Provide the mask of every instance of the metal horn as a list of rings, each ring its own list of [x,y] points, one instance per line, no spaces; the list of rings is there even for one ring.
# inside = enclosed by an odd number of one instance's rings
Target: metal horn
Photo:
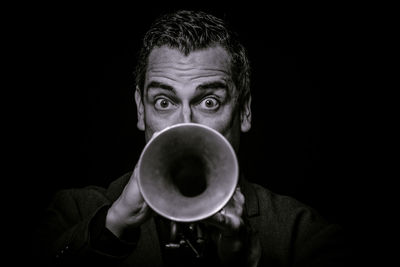
[[[193,222],[202,220],[213,215],[223,208],[234,194],[238,181],[238,161],[234,150],[225,137],[215,130],[204,125],[191,123],[181,123],[164,129],[147,143],[140,157],[138,171],[139,186],[144,199],[155,212],[164,217],[176,222]]]

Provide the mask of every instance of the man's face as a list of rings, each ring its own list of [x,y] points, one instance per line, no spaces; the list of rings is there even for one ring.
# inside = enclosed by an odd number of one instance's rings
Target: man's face
[[[229,140],[235,149],[238,148],[240,132],[250,130],[250,105],[243,109],[238,106],[238,92],[232,80],[230,64],[230,58],[226,50],[219,46],[193,52],[186,56],[176,49],[162,47],[153,49],[149,56],[144,86],[143,96],[141,98],[139,89],[136,90],[135,97],[138,110],[138,128],[145,131],[146,142],[150,139],[154,132],[159,131],[169,126],[179,123],[189,122],[202,124],[217,130]]]

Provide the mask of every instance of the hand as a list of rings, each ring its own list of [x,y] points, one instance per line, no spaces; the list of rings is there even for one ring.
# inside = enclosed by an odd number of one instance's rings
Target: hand
[[[152,211],[144,200],[139,188],[138,181],[138,165],[136,165],[134,170],[129,180],[118,199],[115,201],[109,209],[106,217],[106,221],[105,225],[112,233],[118,237],[121,237],[126,230],[128,230],[139,227],[142,224],[149,218],[152,213]],[[152,137],[153,139],[159,132],[155,132]]]
[[[236,260],[243,248],[246,237],[246,229],[242,215],[243,215],[245,199],[238,186],[233,196],[226,206],[219,212],[205,221],[218,229],[216,239],[219,257],[223,263],[228,263]]]
[[[137,164],[130,178],[123,191],[119,197],[112,205],[109,209],[106,218],[106,226],[112,233],[120,238],[125,231],[139,226],[143,223],[149,218],[151,214],[151,210],[147,204],[144,200],[139,189],[138,182],[138,167]]]

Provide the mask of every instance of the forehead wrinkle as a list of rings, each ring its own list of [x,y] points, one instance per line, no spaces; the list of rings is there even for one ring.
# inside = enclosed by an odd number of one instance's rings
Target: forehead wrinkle
[[[177,80],[177,78],[170,76],[165,75],[165,73],[161,72],[160,71],[161,75],[153,75],[152,73],[151,78],[147,77],[149,76],[147,75],[146,74],[148,82],[149,82],[153,81],[151,80],[164,79],[176,82]]]
[[[210,67],[194,66],[196,67],[189,66],[185,67],[175,66],[169,66],[172,64],[158,64],[155,66],[149,66],[148,68],[148,72],[156,72],[154,73],[161,72],[165,72],[166,68],[167,69],[178,71],[190,71],[194,70],[198,71],[202,71],[209,72],[207,71],[214,72],[222,72],[229,75],[230,71],[223,68],[214,68]]]
[[[219,47],[210,49],[195,51],[187,56],[182,55],[179,51],[165,47],[161,47],[153,50],[149,56],[149,61],[147,67],[146,80],[161,79],[185,83],[189,82],[202,83],[205,79],[222,80],[228,83],[234,82],[231,71],[231,58],[223,48]]]
[[[193,70],[193,69],[209,71],[221,71],[225,72],[230,71],[231,67],[231,58],[229,54],[224,49],[219,47],[213,50],[215,55],[210,56],[209,54],[205,54],[204,58],[201,54],[198,54],[208,50],[195,51],[186,56],[174,49],[170,49],[163,47],[165,48],[154,49],[150,54],[148,60],[148,70],[156,68],[163,68],[181,70]]]
[[[193,81],[206,78],[215,78],[215,80],[222,80],[226,82],[227,82],[233,79],[232,78],[228,72],[220,70],[217,72],[210,73],[209,71],[197,73],[199,72],[193,73],[185,71],[167,72],[166,72],[162,70],[149,70],[148,75],[149,76],[151,76],[151,79],[155,79],[159,78],[166,79],[173,81],[177,81],[181,78],[188,79],[186,80]],[[196,70],[198,69],[193,68]]]

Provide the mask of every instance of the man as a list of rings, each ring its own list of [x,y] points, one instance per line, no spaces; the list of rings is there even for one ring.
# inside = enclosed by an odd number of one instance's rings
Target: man
[[[138,177],[136,169],[111,183],[107,189],[93,186],[79,189],[61,191],[55,197],[38,232],[38,252],[43,260],[43,264],[67,266],[91,265],[130,266],[323,266],[342,266],[344,247],[340,228],[325,221],[313,210],[291,198],[277,195],[257,185],[248,183],[242,175],[238,187],[230,201],[220,212],[194,226],[203,233],[205,242],[197,244],[192,240],[174,247],[169,247],[171,222],[153,212],[144,200],[138,186]],[[144,131],[146,143],[162,129],[180,123],[196,123],[205,125],[218,131],[228,140],[236,152],[238,152],[241,132],[248,132],[251,127],[251,100],[249,75],[250,69],[245,49],[221,20],[211,15],[200,12],[180,11],[162,17],[153,24],[145,36],[136,72],[135,102],[137,107],[138,129]],[[193,225],[184,225],[180,230],[191,235]]]

